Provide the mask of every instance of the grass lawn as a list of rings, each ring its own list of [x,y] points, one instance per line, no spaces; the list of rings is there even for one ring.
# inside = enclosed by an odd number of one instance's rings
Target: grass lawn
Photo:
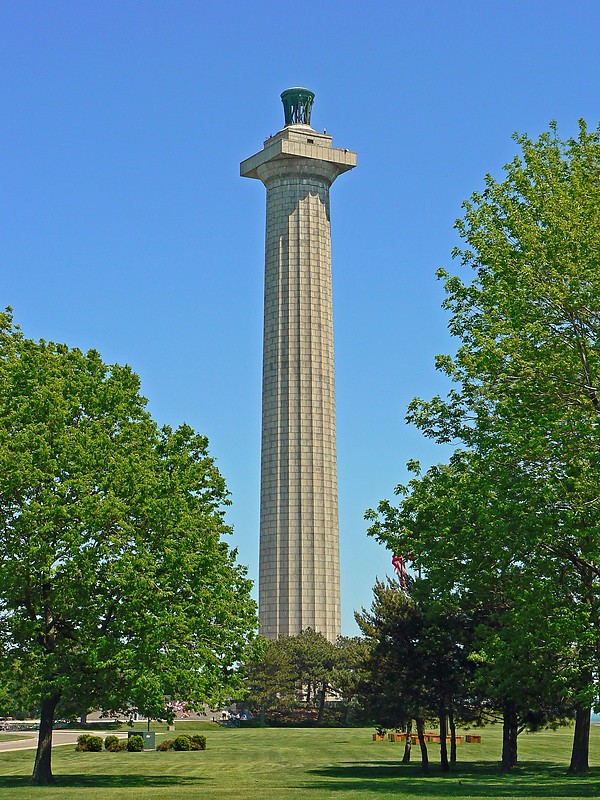
[[[0,733],[0,743],[13,741],[26,739],[31,737],[21,735],[5,733]],[[32,736],[34,732],[33,731]]]
[[[413,800],[432,798],[501,798],[505,800],[587,798],[600,796],[600,725],[593,726],[591,755],[592,773],[584,778],[567,778],[564,773],[569,760],[572,729],[519,736],[520,765],[512,775],[502,776],[498,771],[501,731],[497,726],[482,730],[482,744],[463,744],[458,747],[459,762],[450,775],[442,776],[436,763],[432,763],[429,776],[423,776],[417,763],[405,766],[399,764],[404,746],[388,742],[372,742],[370,729],[226,729],[202,726],[209,746],[205,752],[77,753],[72,745],[54,748],[53,769],[57,782],[55,787],[29,787],[34,751],[0,753],[0,799],[17,800],[42,797],[46,800],[199,800],[206,798],[221,800],[370,800],[384,796]],[[177,723],[177,733],[200,729],[196,724]],[[431,760],[439,759],[438,745],[429,745]],[[157,740],[167,737],[161,732]]]

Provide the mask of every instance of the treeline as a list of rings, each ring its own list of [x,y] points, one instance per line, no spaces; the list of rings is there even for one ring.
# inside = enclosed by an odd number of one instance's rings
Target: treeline
[[[470,596],[442,596],[429,579],[409,577],[404,587],[396,580],[377,581],[371,607],[355,613],[362,637],[339,637],[335,645],[310,628],[295,636],[283,636],[275,640],[263,640],[254,660],[247,663],[245,706],[261,725],[324,725],[372,724],[381,729],[403,731],[407,734],[403,762],[411,760],[411,744],[418,743],[423,770],[430,768],[425,729],[433,724],[439,726],[441,771],[449,771],[451,762],[456,762],[456,727],[478,728],[495,722],[503,725],[501,765],[505,772],[516,766],[518,736],[523,732],[556,727],[572,722],[576,712],[573,696],[565,687],[560,662],[547,650],[537,653],[524,629],[519,636],[509,623],[510,609],[491,593],[473,603]]]
[[[424,733],[427,724],[434,722],[439,725],[441,769],[446,772],[456,759],[456,728],[479,726],[497,722],[503,722],[501,765],[505,772],[517,765],[517,740],[520,733],[549,727],[554,728],[571,721],[575,712],[573,701],[564,691],[555,671],[556,663],[549,658],[545,660],[530,647],[523,649],[523,641],[502,625],[502,615],[508,612],[500,607],[492,594],[474,603],[464,596],[441,596],[428,579],[409,579],[405,588],[395,581],[376,582],[372,607],[355,615],[364,637],[367,658],[362,666],[359,694],[364,710],[383,727],[405,731],[409,734],[404,759],[409,761],[411,740],[419,741],[422,766],[427,770],[429,761]]]
[[[418,463],[409,462],[412,480],[397,489],[398,505],[385,501],[369,513],[370,532],[396,554],[404,557],[422,577],[416,597],[397,599],[407,617],[447,612],[447,626],[462,628],[465,640],[454,653],[464,659],[463,674],[472,675],[471,697],[480,693],[503,712],[505,735],[503,762],[508,769],[516,762],[516,733],[525,726],[560,719],[565,712],[575,715],[575,728],[570,773],[587,772],[591,710],[599,705],[600,630],[600,130],[589,132],[582,120],[577,138],[560,140],[555,125],[535,141],[524,135],[515,137],[522,151],[506,167],[503,181],[486,176],[484,190],[471,196],[456,227],[465,244],[453,252],[463,277],[440,271],[446,290],[445,308],[450,312],[449,330],[459,343],[455,354],[437,357],[437,368],[453,382],[448,396],[411,402],[407,418],[436,442],[458,446],[448,464],[435,466],[423,474]],[[443,717],[446,700],[439,705]]]
[[[254,660],[247,663],[245,704],[261,723],[278,724],[293,723],[321,725],[325,723],[345,724],[363,718],[359,698],[360,686],[367,654],[367,643],[360,637],[339,637],[336,643],[332,643],[321,634],[309,628],[294,636],[282,636],[275,640],[263,640]],[[335,700],[335,711],[331,712],[331,699]]]

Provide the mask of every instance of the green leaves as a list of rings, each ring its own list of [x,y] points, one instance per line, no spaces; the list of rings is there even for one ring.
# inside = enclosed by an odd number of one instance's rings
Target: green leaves
[[[488,664],[486,682],[538,699],[545,690],[553,705],[597,696],[600,643],[600,437],[600,128],[590,132],[581,120],[578,137],[561,141],[555,123],[535,141],[526,135],[514,136],[522,152],[505,166],[502,181],[486,175],[484,189],[463,204],[464,215],[455,225],[465,244],[452,255],[473,272],[471,281],[438,270],[446,291],[444,306],[450,313],[449,330],[459,340],[456,354],[439,356],[435,364],[454,384],[447,397],[411,401],[406,418],[437,442],[458,442],[466,449],[456,452],[449,465],[434,467],[401,488],[398,508],[385,501],[368,514],[371,533],[393,550],[404,548],[437,589],[448,596],[459,591],[474,609],[487,604],[491,629],[482,639],[482,663]],[[517,675],[516,662],[526,667]]]
[[[236,669],[251,646],[256,628],[256,608],[250,597],[251,582],[222,537],[230,531],[223,521],[223,506],[229,502],[225,483],[208,451],[208,440],[187,426],[158,428],[146,410],[146,400],[139,395],[139,378],[127,367],[104,364],[96,350],[86,353],[57,344],[25,339],[7,312],[0,316],[0,607],[0,649],[6,670],[17,659],[36,698],[58,691],[64,704],[125,706],[133,699],[152,708],[169,693],[197,705],[236,692],[241,680]]]

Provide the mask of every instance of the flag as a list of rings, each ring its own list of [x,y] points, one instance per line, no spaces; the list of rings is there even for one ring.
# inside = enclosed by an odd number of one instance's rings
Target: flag
[[[406,564],[404,558],[400,555],[394,554],[391,560],[393,567],[400,581],[403,590],[407,589],[407,577]]]

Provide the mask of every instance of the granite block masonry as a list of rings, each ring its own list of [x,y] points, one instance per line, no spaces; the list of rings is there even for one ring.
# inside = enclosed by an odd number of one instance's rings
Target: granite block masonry
[[[356,166],[356,153],[332,147],[332,137],[309,126],[314,93],[298,87],[284,91],[285,128],[265,141],[261,151],[241,163],[240,175],[262,181],[267,190],[262,418],[261,491],[259,581],[259,612],[262,636],[296,635],[310,626],[334,642],[341,632],[337,468],[329,190],[336,177]]]

